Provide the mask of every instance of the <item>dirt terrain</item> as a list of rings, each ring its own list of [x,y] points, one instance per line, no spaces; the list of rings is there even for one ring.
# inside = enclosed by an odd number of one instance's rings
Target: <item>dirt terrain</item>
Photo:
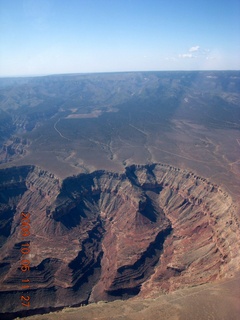
[[[0,319],[8,319],[35,314],[47,313],[36,319],[151,319],[238,319],[239,310],[240,168],[240,71],[180,72],[132,72],[124,73],[59,75],[31,78],[0,78],[0,87]],[[23,246],[21,212],[29,212],[32,218],[23,223],[32,230],[29,239],[31,251],[26,257],[30,264],[28,277],[21,271],[21,250]],[[27,310],[21,304],[18,296],[22,293],[31,297],[31,305]],[[32,285],[22,291],[21,284],[28,279]],[[49,316],[49,311],[60,311]]]
[[[127,301],[116,301],[108,303],[100,302],[96,304],[92,304],[78,308],[67,308],[59,312],[29,317],[24,318],[28,320],[92,320],[140,320],[153,319],[176,320],[235,320],[239,319],[240,309],[240,283],[239,276],[226,281],[221,281],[214,284],[207,284],[196,287],[179,290],[167,295],[161,296],[157,296],[153,299],[131,299]]]

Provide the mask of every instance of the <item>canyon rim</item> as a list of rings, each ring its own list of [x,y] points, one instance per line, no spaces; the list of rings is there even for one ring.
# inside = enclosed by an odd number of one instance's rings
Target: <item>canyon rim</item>
[[[44,313],[47,318],[54,319],[50,312],[64,310],[55,316],[66,320],[65,309],[73,315],[71,306],[87,319],[115,319],[112,314],[92,316],[91,310],[98,307],[104,312],[119,305],[119,317],[135,320],[128,311],[134,306],[138,311],[139,320],[153,317],[160,312],[158,317],[168,319],[193,319],[192,315],[202,305],[199,315],[213,301],[205,318],[217,310],[226,315],[231,308],[237,315],[240,292],[235,288],[239,282],[239,252],[240,236],[239,232],[240,148],[240,91],[240,73],[236,71],[226,71],[182,72],[140,72],[82,75],[60,75],[31,78],[12,78],[0,79],[1,106],[0,116],[0,283],[1,319],[10,319]],[[170,317],[160,307],[161,301],[167,301],[169,311],[183,296],[187,297],[181,305],[177,305]],[[202,303],[193,308],[190,301],[194,304],[195,290],[205,290],[206,296],[198,296]],[[232,290],[220,285],[222,281],[232,281]],[[187,308],[183,317],[179,316],[180,308]],[[120,300],[124,300],[125,307],[120,307]],[[148,315],[142,313],[153,308]],[[234,293],[232,297],[227,296],[230,291]],[[220,313],[212,316],[220,318]]]

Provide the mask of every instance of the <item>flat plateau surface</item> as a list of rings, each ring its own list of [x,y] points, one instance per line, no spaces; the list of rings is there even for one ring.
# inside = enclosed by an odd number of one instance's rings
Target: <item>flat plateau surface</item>
[[[207,71],[205,72],[151,72],[81,75],[52,76],[33,78],[0,79],[0,91],[1,95],[0,106],[0,120],[5,131],[0,140],[0,162],[2,168],[15,165],[36,165],[57,175],[62,179],[72,175],[102,169],[115,172],[123,172],[126,165],[156,162],[170,164],[183,169],[191,170],[225,188],[238,201],[240,186],[240,71],[225,71],[219,72]]]
[[[153,299],[131,299],[127,301],[116,301],[108,303],[100,302],[96,304],[92,304],[78,308],[66,308],[59,312],[29,317],[25,318],[27,320],[113,320],[140,320],[153,319],[176,320],[235,320],[239,319],[240,309],[240,280],[239,275],[236,278],[219,282],[220,283],[201,285],[201,286],[179,290],[168,295],[156,297]]]

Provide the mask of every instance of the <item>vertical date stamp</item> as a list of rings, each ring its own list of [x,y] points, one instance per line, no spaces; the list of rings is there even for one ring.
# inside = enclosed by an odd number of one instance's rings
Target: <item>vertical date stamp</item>
[[[22,274],[23,272],[24,277],[20,277],[22,278],[22,282],[21,284],[22,290],[25,290],[30,289],[30,278],[29,280],[30,264],[29,255],[31,251],[30,239],[29,238],[31,234],[30,225],[30,213],[28,212],[21,212],[21,220],[20,224],[21,230],[21,236],[22,240],[20,249],[21,253],[20,267]],[[20,297],[21,302],[22,306],[26,307],[30,307],[30,296],[26,294],[22,294]]]

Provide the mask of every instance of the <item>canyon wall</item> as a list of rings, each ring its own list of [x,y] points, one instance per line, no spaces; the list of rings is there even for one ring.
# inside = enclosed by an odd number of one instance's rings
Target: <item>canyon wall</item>
[[[2,312],[11,313],[26,309],[21,305],[20,297],[22,293],[31,297],[30,312],[77,305],[104,300],[124,299],[137,295],[148,297],[160,292],[164,293],[188,286],[198,285],[224,277],[231,277],[238,268],[240,236],[235,207],[230,196],[217,186],[191,172],[162,164],[151,164],[126,167],[125,173],[121,174],[99,171],[68,178],[62,182],[52,174],[34,166],[17,167],[1,170],[0,209],[1,246],[0,277],[1,288],[0,297]],[[23,240],[21,229],[21,212],[30,212],[30,233],[29,237],[30,253],[24,256],[30,263],[29,272],[22,272],[20,263],[23,258],[21,247]],[[29,279],[29,288],[22,290],[22,280]]]

